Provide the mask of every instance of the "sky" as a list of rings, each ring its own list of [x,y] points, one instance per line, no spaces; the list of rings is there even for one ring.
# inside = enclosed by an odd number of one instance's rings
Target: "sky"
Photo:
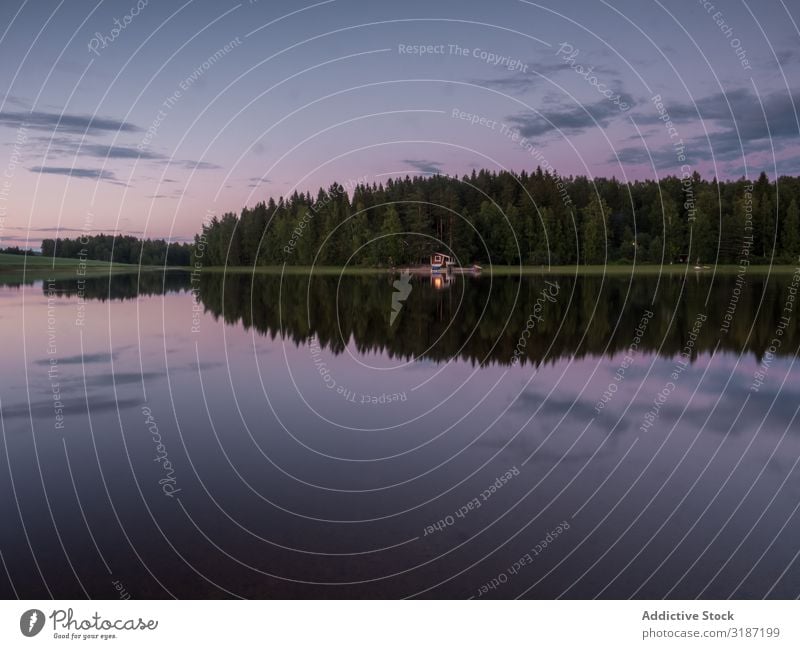
[[[690,0],[476,1],[255,0],[251,2],[122,0],[89,1],[5,0],[0,6],[0,244],[37,248],[42,238],[104,231],[189,241],[204,219],[273,197],[340,184],[385,182],[388,177],[439,173],[460,176],[474,169],[555,170],[558,174],[633,180],[691,173],[728,178],[800,174],[800,0]]]

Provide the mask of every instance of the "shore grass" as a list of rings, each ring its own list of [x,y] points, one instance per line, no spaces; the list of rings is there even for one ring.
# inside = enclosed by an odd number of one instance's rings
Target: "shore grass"
[[[0,276],[4,277],[53,278],[59,278],[78,277],[79,267],[82,272],[80,277],[95,277],[109,274],[138,272],[139,266],[131,264],[112,264],[104,261],[86,260],[82,262],[73,258],[58,258],[44,257],[37,255],[20,255],[0,253]],[[142,267],[142,270],[159,270],[155,267]]]

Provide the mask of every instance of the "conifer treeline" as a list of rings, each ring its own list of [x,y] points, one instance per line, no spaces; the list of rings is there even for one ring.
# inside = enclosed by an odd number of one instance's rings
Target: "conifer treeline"
[[[42,241],[44,255],[109,260],[116,262],[182,266],[197,262],[207,266],[300,265],[350,265],[380,267],[425,263],[432,252],[451,250],[460,264],[574,264],[631,263],[670,263],[687,259],[704,263],[738,263],[745,255],[751,263],[791,263],[800,256],[800,177],[782,177],[772,183],[763,172],[757,180],[705,181],[696,173],[689,178],[670,177],[625,183],[613,178],[560,177],[538,169],[532,173],[476,171],[462,179],[440,175],[389,180],[384,184],[359,184],[352,188],[352,195],[338,182],[312,196],[296,192],[287,198],[272,199],[205,222],[193,245],[106,235]]]
[[[98,234],[71,238],[45,239],[41,243],[42,255],[52,257],[80,258],[92,260],[111,261],[117,263],[159,266],[187,266],[192,262],[193,244],[170,243],[162,239],[148,239],[142,240],[130,235],[121,236]]]
[[[475,262],[501,264],[593,264],[631,261],[668,263],[687,258],[704,263],[737,263],[747,253],[751,263],[770,261],[789,262],[800,256],[800,178],[781,177],[776,185],[763,174],[755,181],[706,181],[696,173],[689,180],[675,177],[626,183],[613,179],[564,178],[538,170],[529,173],[479,171],[460,179],[444,175],[388,180],[385,185],[361,184],[354,188],[351,197],[338,182],[313,197],[308,193],[262,202],[236,216],[231,212],[207,222],[195,239],[195,248],[203,251],[203,264],[237,266],[292,264],[384,266],[423,263],[432,252],[452,250],[462,266]]]

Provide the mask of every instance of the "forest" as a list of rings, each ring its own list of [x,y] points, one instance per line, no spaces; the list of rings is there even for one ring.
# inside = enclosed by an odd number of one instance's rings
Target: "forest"
[[[236,266],[311,265],[381,267],[423,264],[432,252],[450,253],[459,265],[481,264],[510,265],[633,263],[668,263],[739,264],[745,257],[748,263],[793,263],[800,254],[800,178],[784,176],[773,182],[762,172],[757,180],[704,180],[696,172],[691,176],[627,182],[612,178],[563,177],[537,169],[531,173],[476,171],[462,178],[440,175],[388,179],[384,184],[358,184],[349,191],[336,182],[313,197],[309,192],[262,201],[237,213],[226,213],[206,221],[190,244],[101,235],[92,238],[87,258],[133,263],[181,265]],[[61,239],[42,242],[42,254],[73,257],[85,246],[79,240]]]
[[[167,242],[163,239],[141,239],[128,235],[117,236],[103,234],[87,235],[75,238],[43,239],[41,246],[42,256],[54,257],[79,258],[94,260],[109,261],[121,264],[133,264],[149,266],[188,266],[192,260],[194,245],[186,243]]]

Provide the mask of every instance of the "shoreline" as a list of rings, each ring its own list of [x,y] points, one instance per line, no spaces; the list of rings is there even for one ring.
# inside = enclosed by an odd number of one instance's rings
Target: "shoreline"
[[[739,274],[742,268],[736,264],[712,266],[699,270],[683,265],[676,264],[665,266],[643,265],[573,266],[491,266],[483,267],[479,273],[467,268],[456,270],[451,274],[476,277],[539,275],[579,276],[584,275],[612,275],[616,276],[663,275],[711,276],[715,274]],[[431,274],[430,268],[425,267],[371,268],[324,266],[283,266],[231,267],[212,266],[204,268],[198,272],[205,272],[239,274],[243,273],[272,274],[369,275],[410,273],[417,274]],[[797,266],[785,264],[778,265],[752,265],[747,267],[747,274],[790,274],[796,272]],[[191,268],[171,267],[166,270],[180,270],[191,271]]]
[[[189,266],[141,266],[130,264],[113,264],[109,262],[93,260],[82,261],[76,258],[49,258],[0,254],[0,276],[5,277],[14,275],[34,278],[47,277],[63,278],[75,275],[80,263],[83,271],[80,276],[95,277],[103,275],[148,272],[176,272],[248,274],[327,275],[373,275],[409,273],[426,276],[432,272],[428,266],[406,266],[393,268],[363,267],[274,265],[268,266],[208,266],[200,268]],[[679,264],[661,265],[651,264],[614,264],[604,265],[514,266],[498,265],[482,267],[477,273],[470,267],[452,269],[452,274],[473,277],[550,275],[569,276],[618,276],[661,275],[712,276],[716,274],[737,274],[741,272],[741,266],[733,264],[715,266],[711,265],[696,270],[694,265]],[[771,265],[761,264],[747,266],[747,274],[759,275],[776,274],[792,274],[797,269],[797,265],[781,264]]]

